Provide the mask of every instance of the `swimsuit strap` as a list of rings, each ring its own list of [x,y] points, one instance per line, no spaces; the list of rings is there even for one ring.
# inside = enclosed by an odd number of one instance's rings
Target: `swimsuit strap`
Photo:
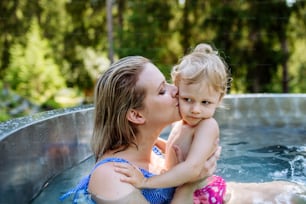
[[[85,176],[77,185],[76,187],[70,190],[58,198],[62,201],[68,197],[72,194],[74,194],[73,201],[73,203],[77,203],[79,195],[82,191],[85,194],[89,194],[87,190],[90,178],[94,170],[100,166],[106,163],[112,162],[125,163],[129,163],[130,165],[130,162],[124,159],[120,158],[110,157],[112,158],[106,158],[97,162],[94,167],[91,171],[89,175]],[[141,189],[142,194],[150,201],[154,203],[166,203],[170,202],[173,196],[174,190],[175,188],[162,188],[158,189]],[[145,169],[139,168],[143,175],[147,178],[154,176],[156,174],[154,174],[150,172]],[[156,154],[160,156],[164,156],[158,148],[154,146],[152,150]]]
[[[95,169],[103,164],[111,162],[124,163],[130,163],[130,162],[126,160],[121,158],[112,157],[110,158],[106,158],[101,160],[96,163],[90,174],[92,174]]]
[[[155,154],[160,156],[163,157],[163,155],[159,148],[156,147],[158,146],[153,146],[152,150]]]

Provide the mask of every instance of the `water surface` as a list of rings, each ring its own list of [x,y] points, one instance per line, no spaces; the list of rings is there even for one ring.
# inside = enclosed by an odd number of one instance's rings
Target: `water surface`
[[[220,127],[221,131],[221,136],[220,140],[223,148],[221,157],[218,163],[218,168],[216,174],[224,177],[227,181],[248,182],[262,182],[276,180],[284,180],[296,182],[306,185],[306,127],[296,127],[258,126],[252,127],[226,126],[224,125]],[[65,171],[51,180],[37,198],[32,202],[33,204],[48,203],[52,204],[57,203],[71,203],[71,199],[67,199],[63,202],[59,202],[58,198],[61,194],[67,191],[70,187],[75,186],[82,177],[89,173],[94,164],[94,158],[91,157],[74,167]]]

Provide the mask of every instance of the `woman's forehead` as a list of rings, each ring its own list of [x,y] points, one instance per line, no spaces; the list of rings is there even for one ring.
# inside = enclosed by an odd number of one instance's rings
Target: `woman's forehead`
[[[140,73],[137,85],[138,85],[146,87],[157,88],[161,85],[160,84],[164,83],[165,79],[165,78],[163,75],[155,65],[151,63],[146,63],[141,73]]]

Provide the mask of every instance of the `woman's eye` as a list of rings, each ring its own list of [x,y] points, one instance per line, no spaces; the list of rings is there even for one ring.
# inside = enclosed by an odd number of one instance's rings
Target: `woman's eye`
[[[165,94],[166,90],[164,89],[163,89],[159,91],[160,96],[161,95]]]

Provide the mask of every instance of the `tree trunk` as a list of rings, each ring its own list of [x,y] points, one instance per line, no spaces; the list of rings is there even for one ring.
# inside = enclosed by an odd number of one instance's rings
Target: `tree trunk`
[[[288,58],[288,47],[286,38],[283,38],[281,42],[281,44],[284,55],[281,66],[282,66],[282,89],[283,93],[288,93],[289,90],[288,85],[288,80],[289,82],[288,75],[288,64],[287,66]]]
[[[112,15],[112,10],[113,0],[106,0],[107,8],[107,25],[108,39],[109,49],[108,53],[108,57],[111,63],[115,62],[114,61],[114,57],[113,42],[113,32]]]

